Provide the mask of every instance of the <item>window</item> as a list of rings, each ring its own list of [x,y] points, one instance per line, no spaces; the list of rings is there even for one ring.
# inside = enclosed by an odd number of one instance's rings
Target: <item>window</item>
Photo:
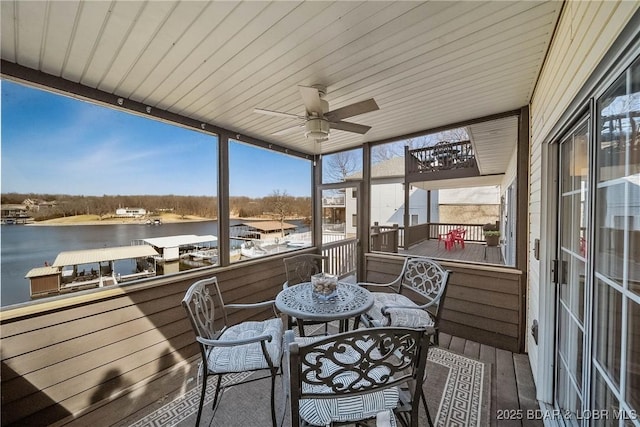
[[[356,214],[352,214],[352,218],[351,225],[353,227],[357,227],[357,216]]]
[[[34,226],[3,226],[1,236],[2,306],[29,301],[33,292],[34,297],[58,291],[58,279],[65,284],[87,288],[114,284],[123,285],[149,276],[216,264],[217,237],[217,136],[104,107],[76,99],[2,80],[2,221],[8,223],[33,222]],[[66,251],[86,250],[93,263],[52,265]],[[134,242],[153,249],[153,256],[140,247],[122,255],[112,253],[110,258],[100,258],[96,251],[106,248],[131,247]],[[200,236],[183,242],[163,238],[185,235]]]
[[[229,144],[230,238],[231,262],[235,262],[294,250],[312,245],[311,230],[311,187],[312,165],[311,161],[290,156],[286,154],[232,140]]]
[[[419,157],[423,165],[428,163],[432,169],[448,166],[447,171],[462,162],[466,162],[474,154],[468,150],[469,136],[465,127],[409,139],[376,145],[371,148],[371,177],[370,203],[371,226],[377,225],[381,233],[399,233],[398,242],[400,247],[405,247],[405,239],[411,242],[405,249],[405,253],[427,253],[434,257],[488,263],[505,264],[500,246],[485,249],[483,226],[488,223],[495,224],[500,222],[500,203],[501,187],[497,185],[474,187],[469,187],[470,180],[450,178],[418,181],[413,178],[408,182],[411,175],[405,176],[406,164],[405,153]],[[464,229],[465,249],[455,245],[453,250],[445,250],[439,238],[458,228]],[[450,161],[452,156],[457,158],[454,166],[443,161],[446,157]],[[395,223],[399,226],[397,230],[393,228]],[[405,185],[409,186],[405,196]],[[446,147],[437,150],[433,147]]]

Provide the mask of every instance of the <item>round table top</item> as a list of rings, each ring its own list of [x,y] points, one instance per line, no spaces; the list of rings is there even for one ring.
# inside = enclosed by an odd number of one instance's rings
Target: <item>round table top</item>
[[[277,296],[275,302],[277,308],[284,313],[294,317],[306,320],[312,320],[327,321],[344,319],[357,316],[365,312],[373,306],[374,300],[372,294],[365,288],[353,284],[338,282],[337,287],[337,296],[329,300],[324,300],[312,292],[312,285],[309,281],[283,289]]]

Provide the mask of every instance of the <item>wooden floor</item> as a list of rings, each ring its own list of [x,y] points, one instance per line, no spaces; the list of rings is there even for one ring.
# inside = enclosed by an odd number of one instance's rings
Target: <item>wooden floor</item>
[[[527,354],[516,354],[500,349],[446,334],[440,332],[439,346],[491,364],[491,394],[490,423],[488,427],[543,427],[543,421],[531,417],[527,417],[527,413],[532,414],[541,413],[538,403],[535,397],[536,391]],[[116,426],[127,426],[135,423],[167,402],[164,399],[156,405],[152,405],[116,424]]]
[[[535,419],[535,411],[539,411],[539,406],[535,397],[536,391],[527,354],[517,354],[446,334],[441,333],[439,339],[440,346],[465,355],[469,357],[478,359],[492,364],[490,425],[499,427],[506,426],[543,426],[543,421]]]
[[[441,259],[453,260],[504,265],[500,247],[487,247],[484,243],[474,242],[467,242],[464,249],[459,246],[455,246],[451,251],[446,249],[444,243],[433,240],[426,240],[415,245],[407,250],[399,249],[399,254],[406,254],[423,256]]]

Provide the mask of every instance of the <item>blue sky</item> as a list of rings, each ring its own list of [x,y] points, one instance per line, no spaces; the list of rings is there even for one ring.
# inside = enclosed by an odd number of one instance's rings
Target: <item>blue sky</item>
[[[113,195],[166,194],[208,196],[216,195],[217,157],[217,137],[205,134],[44,91],[1,80],[1,192],[89,195]],[[310,196],[310,169],[308,161],[240,144],[232,144],[230,164],[230,191],[232,196],[264,197],[276,190],[294,196]]]

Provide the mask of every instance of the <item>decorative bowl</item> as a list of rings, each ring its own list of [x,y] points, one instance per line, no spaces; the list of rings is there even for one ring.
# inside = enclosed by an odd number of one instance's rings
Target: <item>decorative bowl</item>
[[[320,273],[315,275],[311,276],[312,290],[313,295],[323,300],[329,300],[335,298],[337,295],[337,284],[338,280],[337,276],[335,276],[323,273]]]

